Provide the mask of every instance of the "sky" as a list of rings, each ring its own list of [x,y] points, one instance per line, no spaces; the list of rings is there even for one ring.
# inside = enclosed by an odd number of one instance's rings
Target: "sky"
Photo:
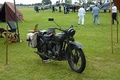
[[[15,0],[16,4],[21,4],[19,3],[26,4],[32,4],[37,3],[41,3],[42,0]],[[6,2],[12,2],[13,4],[14,0],[0,0],[0,3],[4,4],[2,3]],[[53,2],[51,3],[54,3],[59,0],[50,0]]]

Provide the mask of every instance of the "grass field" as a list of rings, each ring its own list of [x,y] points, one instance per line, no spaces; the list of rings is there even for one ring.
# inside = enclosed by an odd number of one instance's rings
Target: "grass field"
[[[93,17],[91,13],[92,12],[87,12],[85,16],[85,26],[77,25],[78,18],[77,16],[77,12],[75,13],[70,12],[70,14],[65,14],[57,12],[53,13],[49,10],[41,11],[37,13],[31,8],[22,8],[19,10],[23,13],[24,17],[24,21],[19,23],[20,38],[23,42],[14,43],[10,43],[8,47],[9,47],[8,52],[9,56],[8,61],[9,59],[8,65],[6,65],[6,45],[4,44],[5,40],[5,38],[0,38],[0,80],[119,80],[120,78],[120,36],[119,36],[117,44],[117,36],[116,25],[117,24],[113,25],[113,52],[112,54],[111,47],[111,38],[110,17],[110,13],[104,13],[101,10],[100,17],[101,24],[99,25],[95,24],[94,26],[92,23]],[[75,72],[71,70],[67,62],[68,61],[53,61],[49,63],[45,64],[41,63],[41,58],[40,60],[39,56],[34,53],[35,49],[28,47],[26,40],[26,35],[29,29],[34,29],[35,24],[39,23],[39,29],[48,29],[48,27],[56,27],[56,26],[53,22],[49,22],[48,19],[49,17],[53,17],[58,24],[64,29],[68,28],[71,24],[78,27],[75,27],[76,32],[75,39],[83,45],[83,50],[85,54],[86,58],[86,68],[84,72],[80,74]],[[6,28],[7,23],[0,23],[0,26]],[[118,35],[120,35],[120,33],[119,31]],[[120,27],[119,30],[120,31]]]

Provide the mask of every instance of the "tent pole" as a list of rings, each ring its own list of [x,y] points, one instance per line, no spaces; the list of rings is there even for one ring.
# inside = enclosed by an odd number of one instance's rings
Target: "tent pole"
[[[14,1],[14,7],[16,18],[16,25],[17,27],[18,39],[20,43],[20,37],[18,24],[18,17],[16,11],[16,7],[15,3],[16,5],[15,0]]]
[[[7,24],[7,28],[6,39],[6,66],[8,63],[8,26]]]
[[[110,4],[111,16],[111,48],[113,54],[113,35],[112,22],[112,0],[110,0],[111,4]]]
[[[118,20],[118,9],[117,12],[117,44],[118,42],[118,23],[119,25]]]

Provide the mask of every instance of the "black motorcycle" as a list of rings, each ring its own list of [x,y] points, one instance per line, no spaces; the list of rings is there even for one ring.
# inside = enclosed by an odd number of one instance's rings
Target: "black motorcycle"
[[[47,30],[40,30],[36,33],[37,35],[37,36],[33,38],[36,38],[36,46],[33,47],[37,48],[37,52],[36,53],[40,56],[42,60],[47,60],[49,59],[62,61],[60,60],[67,60],[69,64],[69,65],[73,71],[80,73],[82,73],[84,70],[86,65],[86,61],[84,53],[82,49],[82,45],[78,42],[75,42],[75,40],[73,36],[74,36],[76,31],[73,29],[73,25],[72,25],[67,29],[65,30],[61,29],[61,27],[56,23],[55,23],[53,18],[49,18],[49,21],[53,21],[55,24],[59,26],[59,28],[50,28]],[[62,31],[60,33],[56,33],[56,30]],[[27,40],[30,41],[32,40]]]

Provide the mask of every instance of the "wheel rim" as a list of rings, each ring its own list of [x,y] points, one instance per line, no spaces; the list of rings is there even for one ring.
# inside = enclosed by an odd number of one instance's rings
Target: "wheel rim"
[[[71,49],[72,54],[71,55],[71,64],[75,70],[81,69],[80,68],[82,63],[81,56],[79,52],[75,47],[72,51]]]

